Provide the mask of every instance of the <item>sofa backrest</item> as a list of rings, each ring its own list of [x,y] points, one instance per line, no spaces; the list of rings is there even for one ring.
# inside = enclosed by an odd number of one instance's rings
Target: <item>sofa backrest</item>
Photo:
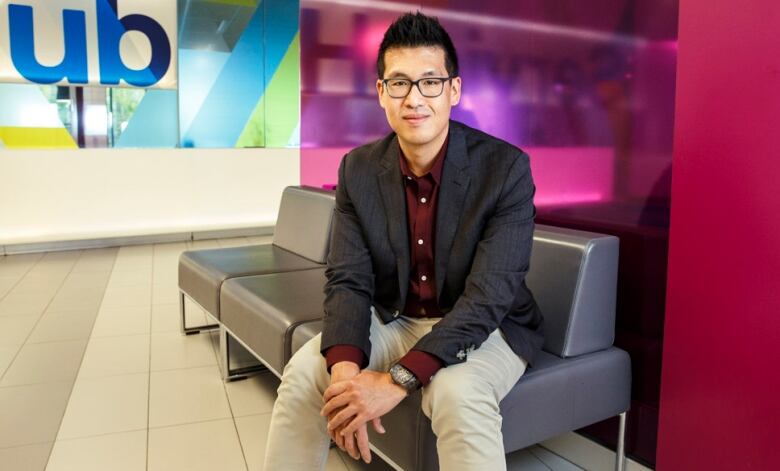
[[[545,321],[545,342],[543,350],[564,358],[609,348],[614,343],[616,295],[619,239],[613,236],[542,225],[536,225],[530,267],[526,280],[538,303]]]
[[[335,192],[311,187],[299,186],[288,186],[283,192],[272,244],[316,262],[324,264],[327,256],[333,211],[335,204]]]

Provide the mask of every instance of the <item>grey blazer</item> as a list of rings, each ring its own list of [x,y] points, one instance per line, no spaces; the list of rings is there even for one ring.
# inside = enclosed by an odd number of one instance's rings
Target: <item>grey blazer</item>
[[[448,148],[438,196],[434,262],[439,306],[445,315],[413,348],[441,358],[445,366],[465,361],[469,352],[479,347],[499,326],[513,351],[532,364],[543,343],[543,320],[539,309],[524,280],[528,270],[533,237],[535,209],[533,203],[534,189],[528,156],[518,148],[458,122],[450,121]],[[370,359],[371,347],[369,336],[372,304],[384,323],[396,321],[405,305],[410,273],[410,252],[404,189],[399,161],[397,136],[393,133],[384,138],[355,149],[345,155],[340,166],[326,274],[322,352],[337,344],[355,345]]]

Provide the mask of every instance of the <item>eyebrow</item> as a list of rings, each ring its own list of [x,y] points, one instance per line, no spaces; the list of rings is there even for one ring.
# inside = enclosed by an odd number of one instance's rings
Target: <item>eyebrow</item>
[[[408,75],[402,72],[395,72],[386,77],[388,78],[400,78],[411,79]],[[435,70],[430,70],[421,75],[424,77],[437,76],[437,74]]]

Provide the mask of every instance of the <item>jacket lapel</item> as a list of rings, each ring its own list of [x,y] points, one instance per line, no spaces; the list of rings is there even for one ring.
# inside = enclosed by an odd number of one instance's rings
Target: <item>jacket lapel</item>
[[[451,124],[449,141],[438,198],[436,220],[435,259],[435,273],[437,292],[437,297],[440,298],[450,253],[463,209],[463,205],[468,188],[470,176],[467,171],[469,163],[465,140],[461,129]]]
[[[409,282],[410,259],[409,242],[404,188],[402,184],[402,177],[399,162],[397,137],[393,137],[380,160],[381,169],[377,176],[378,184],[385,213],[388,234],[391,246],[396,257],[401,300],[405,301]]]

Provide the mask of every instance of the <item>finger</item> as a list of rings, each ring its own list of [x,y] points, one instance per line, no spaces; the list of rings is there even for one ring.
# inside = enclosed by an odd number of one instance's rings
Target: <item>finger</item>
[[[337,444],[338,444],[339,437],[337,432],[335,431],[327,430],[328,435],[333,442]]]
[[[328,422],[327,426],[329,430],[335,429],[344,424],[351,418],[357,414],[357,408],[353,406],[347,406],[333,416]]]
[[[365,417],[360,414],[356,414],[354,418],[344,427],[343,434],[347,435],[354,434],[362,427],[367,427],[367,421]]]
[[[332,433],[334,437],[333,439],[336,444],[341,450],[346,452],[346,450],[344,440],[344,436],[340,434],[341,430],[342,429],[339,429],[332,431]]]
[[[321,415],[328,416],[337,409],[341,407],[345,406],[350,402],[350,398],[345,394],[341,394],[330,399],[321,410]]]
[[[354,459],[359,459],[360,455],[356,448],[355,443],[355,438],[354,434],[343,434],[343,431],[342,434],[344,437],[344,441],[347,453]]]
[[[382,418],[378,417],[373,419],[371,421],[375,431],[378,433],[382,434],[386,433],[386,431],[383,426],[381,422],[381,419]]]
[[[323,399],[326,403],[332,398],[344,392],[350,385],[350,381],[340,381],[330,385],[325,391],[323,395]]]
[[[343,438],[340,434],[340,431],[344,428],[342,427],[332,429],[328,428],[326,423],[326,429],[328,434],[335,443],[343,450]],[[329,422],[335,414],[331,414],[332,415],[327,417]]]
[[[371,461],[371,455],[368,436],[367,430],[367,426],[365,424],[358,428],[356,435],[357,445],[361,456],[366,464],[369,464]]]

